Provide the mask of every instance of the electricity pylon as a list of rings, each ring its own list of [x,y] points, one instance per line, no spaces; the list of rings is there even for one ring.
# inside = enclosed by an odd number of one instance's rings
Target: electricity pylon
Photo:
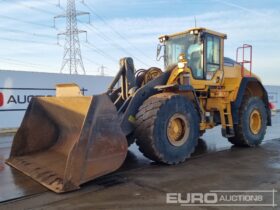
[[[90,17],[90,12],[77,12],[76,9],[76,4],[75,0],[67,0],[67,3],[66,14],[59,15],[55,17],[54,18],[54,25],[57,18],[66,18],[66,31],[61,33],[58,33],[58,37],[64,35],[65,37],[64,51],[62,64],[61,68],[60,73],[67,71],[71,74],[79,74],[79,72],[86,74],[83,62],[80,45],[79,36],[80,33],[86,33],[87,35],[87,31],[81,30],[78,29],[77,20],[77,16],[85,15],[89,15]]]

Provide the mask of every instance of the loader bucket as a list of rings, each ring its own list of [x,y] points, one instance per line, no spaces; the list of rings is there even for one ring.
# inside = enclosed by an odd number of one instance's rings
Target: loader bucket
[[[127,149],[127,143],[125,135],[121,131],[119,118],[115,107],[107,95],[100,95],[91,97],[80,96],[70,97],[41,97],[33,98],[27,110],[21,126],[15,136],[12,147],[10,157],[6,162],[10,165],[24,173],[48,188],[58,193],[79,189],[81,184],[117,170],[125,160]]]

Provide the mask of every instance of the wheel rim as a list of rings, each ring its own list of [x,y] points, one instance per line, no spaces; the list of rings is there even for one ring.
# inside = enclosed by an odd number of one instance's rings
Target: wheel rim
[[[250,118],[250,129],[252,133],[256,135],[257,134],[260,132],[262,123],[262,120],[260,112],[257,110],[255,110],[251,113]]]
[[[190,132],[189,123],[184,115],[178,114],[174,114],[169,120],[167,130],[167,135],[169,142],[173,145],[178,147],[179,146],[183,145],[187,140]]]

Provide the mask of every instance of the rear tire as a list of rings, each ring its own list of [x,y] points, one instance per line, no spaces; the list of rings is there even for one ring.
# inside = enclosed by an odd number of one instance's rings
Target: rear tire
[[[193,103],[186,98],[182,96],[171,93],[161,93],[153,96],[146,100],[140,108],[138,113],[136,116],[136,130],[135,132],[137,141],[136,142],[139,147],[139,150],[148,158],[154,161],[169,164],[177,164],[186,160],[193,153],[198,141],[199,133],[199,117],[197,111],[194,106]]]
[[[263,101],[258,97],[249,97],[251,98],[246,97],[243,102],[239,114],[239,124],[234,126],[235,133],[235,137],[228,138],[229,142],[230,142],[236,146],[248,146],[252,147],[260,144],[264,138],[266,132],[267,124],[267,113],[265,105]]]

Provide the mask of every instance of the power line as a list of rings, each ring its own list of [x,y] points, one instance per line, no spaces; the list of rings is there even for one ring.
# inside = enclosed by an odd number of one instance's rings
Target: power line
[[[18,2],[12,2],[9,0],[1,0],[8,3],[15,3],[20,5],[31,10],[44,13],[46,14],[55,15],[55,13],[50,12],[47,10],[46,10],[32,6],[25,4],[22,2],[16,1]]]
[[[34,65],[29,65],[22,63],[23,64],[11,62],[7,61],[3,60],[5,61],[2,61],[0,65],[7,64],[15,66],[20,66],[22,68],[35,68],[42,69],[42,67]],[[43,68],[48,68],[49,70],[49,67],[45,67]]]
[[[113,57],[109,54],[100,49],[95,46],[90,42],[87,42],[85,46],[91,49],[95,52],[99,54],[108,59],[109,58],[114,61],[117,62],[118,62],[118,59]]]
[[[20,65],[22,66],[23,64],[28,67],[28,66],[31,67],[39,67],[37,68],[41,67],[40,68],[42,67],[49,68],[49,66],[47,66],[39,64],[30,63],[28,62],[15,59],[11,58],[4,57],[0,56],[0,60],[1,60],[8,64],[16,65]]]
[[[126,54],[130,55],[136,60],[142,64],[148,67],[150,67],[140,59],[137,57],[132,55],[132,53],[131,53],[124,48],[120,45],[110,38],[104,33],[100,30],[91,24],[88,25],[100,34],[97,34],[100,38],[109,43],[114,47],[119,50],[125,53]]]
[[[97,35],[104,40],[109,43],[114,47],[119,50],[129,55],[131,55],[131,54],[128,50],[123,47],[118,43],[116,43],[113,39],[109,37],[97,28],[92,25],[90,25],[91,30],[93,29],[98,32]],[[96,47],[96,46],[89,42],[85,46],[90,49],[102,56],[106,58],[109,58],[110,60],[118,62],[118,59],[115,58],[106,52]],[[52,28],[54,28],[52,26],[45,24],[29,21],[3,15],[0,15],[0,18],[34,25],[43,27]],[[20,39],[0,37],[0,39],[8,41],[17,42],[27,43],[40,44],[51,45],[55,45],[54,43],[44,42],[35,41],[31,40]],[[53,38],[52,36],[36,33],[32,33],[15,29],[7,29],[1,28],[4,30],[15,33],[20,33],[28,35],[30,35],[38,37]],[[35,7],[27,5],[23,3],[19,3],[23,6],[29,9],[48,14],[54,14],[51,12]],[[110,27],[112,31],[120,37],[125,40],[126,38],[107,23],[102,17],[98,15],[106,25]],[[136,60],[143,64],[143,65],[147,66],[149,66],[145,63],[140,59],[138,57],[132,56]],[[101,65],[91,61],[87,58],[87,60],[100,66]],[[67,32],[59,34],[61,35],[63,34],[67,36]],[[7,0],[1,0],[7,2],[9,1]],[[60,17],[64,17],[67,15],[63,15]],[[50,5],[52,3],[46,2]],[[92,11],[93,11],[90,7],[88,8]],[[85,6],[89,6],[86,3]],[[68,50],[64,52],[69,52],[69,50]],[[78,59],[78,61],[79,61],[83,59]]]
[[[122,34],[109,24],[103,17],[98,14],[87,4],[83,1],[82,2],[86,8],[88,8],[92,13],[93,14],[98,18],[106,25],[118,36],[123,40],[129,44],[131,46],[138,52],[143,56],[149,59],[152,59],[148,56],[142,51],[132,43],[131,43],[127,37]]]
[[[0,58],[3,62],[1,63],[12,64],[10,65],[29,67],[35,68],[33,67],[39,68],[43,68],[41,67],[47,68],[51,68],[48,66],[35,64],[15,59],[4,57],[0,57]],[[1,41],[2,40],[13,42],[28,43],[44,45],[48,45],[48,46],[52,45],[56,45],[55,43],[38,41],[14,38],[6,37],[0,37]],[[33,33],[17,29],[10,29],[2,27],[0,27],[1,30],[18,34],[22,34],[39,37],[48,38],[54,38],[54,37],[44,34],[37,33]],[[28,21],[13,17],[11,17],[4,15],[0,15],[0,18],[8,20],[16,21],[21,23],[25,23],[42,27],[52,28],[51,26],[44,24]],[[34,10],[45,13],[52,14],[49,11],[38,8],[32,6],[26,5],[21,2],[14,2],[32,10]],[[1,0],[6,2],[7,3],[12,3],[6,0]]]
[[[53,3],[46,1],[43,2],[46,3],[50,5],[59,7],[59,2],[60,4],[59,0],[57,3]]]
[[[11,17],[4,15],[0,15],[0,18],[4,19],[11,20],[23,23],[25,23],[29,24],[43,27],[52,28],[54,29],[54,27],[46,24],[38,23],[30,21],[20,19],[12,17]]]
[[[109,37],[96,27],[94,26],[90,23],[89,25],[86,25],[87,28],[95,33],[96,30],[99,34],[95,34],[98,36],[102,39],[110,44],[118,50],[124,52],[126,54],[130,55],[136,60],[140,63],[148,67],[150,66],[148,65],[139,58],[135,56],[127,50],[117,43],[111,38]],[[112,56],[108,56],[108,54],[103,52],[100,53],[105,54],[106,54],[106,57],[111,57],[112,59]],[[84,6],[89,6],[83,1],[80,2],[86,5]],[[122,40],[123,38],[126,42],[127,41],[125,37],[123,35]],[[78,20],[76,20],[80,23],[84,24],[84,23]],[[109,26],[111,26],[106,22],[105,24]],[[89,10],[94,12],[90,7]],[[62,9],[64,9],[61,6],[59,7]],[[92,27],[95,30],[94,32],[92,29]],[[115,33],[119,33],[116,31],[115,29]],[[122,36],[120,33],[119,36]],[[111,60],[115,60],[114,58]],[[96,48],[95,45],[94,47]],[[96,50],[99,51],[101,50]],[[150,58],[149,56],[148,58]]]
[[[2,40],[14,42],[29,43],[37,44],[48,45],[48,46],[53,45],[57,45],[56,43],[46,42],[32,41],[33,40],[18,39],[12,38],[0,37],[0,40]]]
[[[84,56],[83,55],[84,60],[86,60],[91,63],[95,64],[96,66],[100,66],[100,64]]]
[[[14,33],[19,34],[24,34],[32,36],[45,38],[49,38],[53,39],[54,37],[49,35],[38,33],[32,33],[16,29],[11,29],[5,28],[0,26],[1,31],[5,31]]]

